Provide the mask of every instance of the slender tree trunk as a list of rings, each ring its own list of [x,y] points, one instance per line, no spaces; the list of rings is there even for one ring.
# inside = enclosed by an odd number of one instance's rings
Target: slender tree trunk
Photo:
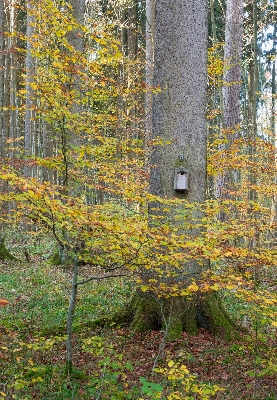
[[[249,70],[249,92],[248,96],[249,100],[248,126],[249,138],[251,142],[249,152],[250,150],[250,158],[253,162],[255,158],[256,149],[257,131],[257,103],[258,81],[258,41],[257,14],[257,4],[256,0],[253,4],[252,14],[253,24],[253,37],[252,41],[253,57],[250,61]],[[249,200],[257,200],[257,191],[253,188],[256,184],[257,178],[254,172],[250,171],[249,175],[249,179],[252,186],[249,191]]]
[[[15,41],[14,34],[16,30],[16,12],[15,5],[16,5],[14,0],[12,0],[10,6],[10,29],[11,37],[9,38],[10,42],[10,62],[11,66],[10,71],[10,103],[11,109],[10,109],[9,132],[9,139],[16,139],[16,114],[15,112],[16,104],[15,100],[16,96],[16,75],[15,77],[16,70],[16,66],[14,50]],[[10,147],[14,147],[13,141]],[[13,155],[14,157],[14,152]]]
[[[5,59],[4,80],[4,107],[7,107],[6,108],[3,112],[3,143],[4,151],[6,156],[11,157],[10,153],[5,151],[5,147],[6,147],[5,143],[6,141],[9,137],[9,127],[10,111],[11,110],[7,109],[10,105],[10,71],[11,67],[10,52],[10,46],[9,39],[5,40],[6,44],[5,55]]]
[[[225,65],[223,92],[224,120],[224,127],[228,129],[236,129],[240,122],[240,100],[241,78],[241,66],[242,44],[244,0],[228,0],[227,3],[225,36],[224,59]],[[234,133],[230,135],[230,142],[238,135]]]
[[[0,71],[0,107],[8,107],[10,104],[10,100],[9,96],[10,92],[9,88],[10,86],[10,70],[9,66],[10,58],[10,54],[8,50],[8,39],[4,36],[4,32],[9,30],[8,22],[9,18],[9,11],[4,9],[4,1],[2,0],[0,2]],[[6,141],[9,136],[9,110],[5,109],[0,111],[0,131],[1,139],[0,147],[1,145],[0,154],[1,157],[8,157],[9,155],[6,150]],[[7,217],[9,213],[9,204],[3,203],[1,213],[2,211],[3,216]],[[7,181],[6,183],[2,182],[1,191],[9,193],[9,184]],[[5,236],[6,223],[3,223],[1,227],[2,235]]]
[[[275,149],[277,149],[277,128],[276,119],[277,115],[276,100],[276,59],[274,59],[272,65],[272,78],[271,97],[272,95],[271,104],[271,128],[273,139],[272,139]],[[274,232],[275,237],[277,237],[277,231],[276,227],[277,221],[277,195],[273,194],[271,209],[271,219],[270,221],[271,225],[275,227]],[[273,38],[273,46],[272,53],[276,55],[277,45],[277,28],[276,23],[274,27]],[[277,157],[275,154],[275,165],[277,165]],[[275,239],[273,245],[276,246],[277,242]],[[275,185],[277,182],[277,176],[275,176]]]
[[[75,131],[68,131],[65,127],[67,122],[65,115],[64,118],[61,122],[62,130],[60,133],[61,137],[61,151],[63,158],[64,171],[61,184],[62,183],[64,195],[71,191],[71,195],[74,188],[70,187],[69,164],[69,150],[71,145],[78,146],[81,144],[81,138],[76,135]],[[78,24],[82,26],[84,25],[85,11],[85,0],[70,0],[71,9],[72,15]],[[84,49],[84,33],[79,29],[75,29],[69,33],[68,38],[69,42],[74,48],[75,52],[83,53]],[[60,246],[59,253],[62,265],[68,260],[67,246]],[[69,111],[73,114],[80,114],[82,111],[82,105],[75,102]],[[76,91],[80,91],[80,81],[76,73],[72,78],[72,84]],[[67,234],[64,230],[64,239],[67,243]]]
[[[77,292],[78,267],[78,260],[76,256],[74,259],[73,273],[72,278],[71,295],[68,309],[67,320],[67,331],[66,354],[66,370],[68,374],[71,374],[73,365],[73,358],[72,341],[73,325],[74,309],[75,311]]]
[[[223,95],[223,125],[228,138],[228,143],[221,145],[220,149],[223,150],[231,146],[238,135],[240,119],[240,100],[241,78],[241,65],[242,45],[243,23],[243,16],[244,4],[243,0],[227,0],[225,36],[224,57]],[[229,192],[233,182],[236,178],[235,171],[229,170],[217,177],[215,189],[216,198],[221,199],[225,199],[229,197]],[[222,222],[227,218],[225,213],[220,213],[219,218]]]
[[[130,60],[134,61],[137,57],[137,34],[136,30],[137,24],[137,1],[133,0],[130,5],[128,9],[128,25],[127,34],[128,52],[129,66],[128,64],[127,78],[128,82],[127,83],[128,87],[131,93],[131,90],[134,86],[134,78],[135,80],[134,68],[130,61]],[[135,102],[133,101],[133,106],[127,109],[127,117],[129,121],[127,128],[129,138],[134,138],[136,135],[136,120],[135,122],[136,115],[136,111]]]
[[[145,72],[146,80],[146,86],[147,90],[145,98],[145,104],[146,126],[146,143],[147,147],[152,135],[152,128],[153,120],[152,116],[153,98],[153,93],[151,89],[153,85],[154,61],[154,54],[155,32],[155,10],[156,0],[146,0],[146,74]]]
[[[248,92],[249,104],[248,122],[249,128],[249,137],[255,142],[257,135],[257,102],[258,80],[258,64],[257,33],[258,35],[257,28],[257,3],[255,0],[253,3],[252,17],[253,23],[253,33],[252,44],[253,56],[250,61],[249,70],[249,94]]]
[[[0,157],[4,157],[4,145],[3,124],[3,113],[2,108],[4,105],[4,79],[5,61],[4,52],[5,48],[4,33],[4,16],[5,18],[4,9],[4,1],[0,0],[0,141],[1,139],[0,146]]]
[[[26,34],[27,38],[26,68],[26,101],[25,124],[25,154],[28,158],[32,155],[35,144],[34,142],[36,130],[35,117],[35,97],[32,85],[34,81],[35,69],[35,58],[31,55],[32,47],[31,41],[34,34],[34,29],[33,25],[34,21],[32,14],[32,9],[34,6],[32,2],[28,1],[27,6],[27,30]],[[27,160],[24,171],[26,175],[31,175],[32,173],[31,167],[28,164],[28,160]]]
[[[273,38],[272,55],[276,57],[272,60],[272,77],[271,92],[272,96],[271,103],[271,127],[275,140],[277,137],[276,130],[277,126],[276,121],[277,114],[275,113],[277,112],[276,105],[276,97],[277,93],[276,86],[276,67],[277,61],[276,63],[277,41],[277,18],[276,16],[277,10],[273,4],[272,17],[272,24],[274,27],[273,34]]]

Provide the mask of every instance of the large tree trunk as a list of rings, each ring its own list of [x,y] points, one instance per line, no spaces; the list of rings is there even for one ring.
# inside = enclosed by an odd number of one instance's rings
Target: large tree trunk
[[[208,1],[198,0],[157,0],[156,5],[155,25],[154,76],[154,86],[158,86],[162,89],[160,93],[154,95],[153,102],[153,139],[160,137],[171,144],[162,146],[154,146],[151,153],[150,192],[161,197],[185,199],[197,203],[204,203],[206,195],[206,96],[207,74],[207,19]],[[164,328],[169,338],[178,337],[183,330],[194,334],[199,328],[204,328],[216,334],[230,338],[234,332],[234,328],[230,320],[224,311],[217,296],[213,293],[205,295],[197,294],[189,298],[183,297],[159,298],[151,292],[138,292],[125,313],[133,316],[132,327],[136,330],[142,330]],[[183,275],[173,279],[189,283],[192,276],[198,280],[205,263],[194,261],[184,261],[183,270]],[[178,191],[174,189],[174,178],[176,166],[189,170],[188,190]],[[155,210],[150,209],[150,225],[159,205],[155,204]],[[193,235],[200,234],[194,229]],[[164,281],[170,286],[170,280]]]
[[[154,62],[154,86],[160,86],[162,91],[154,96],[153,107],[153,138],[160,136],[166,141],[170,141],[172,145],[160,146],[155,146],[151,158],[151,167],[150,192],[161,196],[176,197],[201,202],[205,201],[206,185],[206,116],[207,42],[207,12],[208,6],[207,1],[199,0],[157,0],[156,5],[156,24]],[[182,193],[174,190],[174,176],[176,164],[180,162],[181,155],[183,165],[189,170],[189,191]]]

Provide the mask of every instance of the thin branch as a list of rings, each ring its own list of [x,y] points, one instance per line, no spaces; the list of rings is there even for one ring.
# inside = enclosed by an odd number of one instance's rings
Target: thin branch
[[[269,232],[274,240],[277,240],[277,238],[271,230],[272,229],[268,229]]]
[[[123,277],[130,277],[130,275],[126,274],[112,274],[114,275],[98,276],[92,276],[87,279],[76,283],[76,286],[84,284],[89,282],[90,281],[95,280],[99,280],[108,278]]]

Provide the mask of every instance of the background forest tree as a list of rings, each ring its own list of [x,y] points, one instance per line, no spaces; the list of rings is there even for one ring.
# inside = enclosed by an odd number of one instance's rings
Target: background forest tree
[[[54,346],[67,335],[67,374],[74,378],[72,339],[80,327],[95,330],[97,326],[130,324],[133,331],[163,329],[162,343],[181,336],[183,330],[192,333],[207,331],[228,340],[244,336],[240,326],[246,322],[248,334],[257,342],[266,329],[274,335],[276,324],[276,209],[276,7],[274,1],[211,0],[206,2],[195,0],[54,1],[13,1],[0,1],[0,42],[1,226],[0,255],[5,265],[5,258],[12,256],[3,243],[20,259],[25,259],[28,269],[43,258],[64,265],[55,270],[62,281],[62,267],[71,286],[67,315],[49,330],[59,333]],[[180,387],[169,386],[161,387],[141,379],[143,391],[134,393],[128,385],[123,389],[107,384],[106,398],[111,398],[109,390],[116,390],[115,398],[140,398],[141,392],[152,399],[161,392],[168,399],[193,395],[204,398],[219,392],[218,386],[209,388],[194,383],[194,378],[174,360],[158,373],[168,376],[178,376]],[[110,278],[110,289],[117,288],[117,278],[123,282],[125,298],[118,308],[96,315],[94,306],[88,307],[94,316],[80,321],[78,296]],[[39,385],[41,373],[28,383],[28,376],[36,371],[26,368],[23,383],[18,379],[18,386],[4,385],[0,396],[12,395],[19,389],[27,395],[32,385]],[[3,284],[1,317],[12,313],[6,298],[13,304],[16,300]],[[103,340],[85,338],[84,348],[98,356]],[[275,372],[276,366],[270,358],[262,361],[253,374]],[[226,300],[247,307],[241,319],[234,320],[234,313]],[[97,375],[90,397],[102,398],[102,382]],[[176,189],[178,174],[185,174],[187,187]],[[40,242],[47,243],[47,250],[40,250]],[[159,352],[152,367],[158,366]],[[118,369],[124,369],[117,357]]]

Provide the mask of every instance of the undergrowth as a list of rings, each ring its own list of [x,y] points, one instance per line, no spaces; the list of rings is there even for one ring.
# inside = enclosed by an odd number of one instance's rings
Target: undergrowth
[[[113,313],[124,307],[134,290],[132,283],[120,278],[109,280],[94,281],[80,287],[74,321],[74,368],[71,377],[66,375],[64,363],[65,347],[65,325],[71,281],[70,268],[52,267],[40,258],[31,263],[15,262],[11,261],[1,264],[0,287],[0,297],[9,300],[9,305],[0,309],[0,400],[7,399],[25,400],[29,399],[58,400],[73,399],[77,400],[88,399],[118,400],[123,399],[167,399],[257,399],[272,400],[277,399],[276,377],[277,373],[275,341],[275,331],[267,329],[257,318],[256,325],[244,318],[251,313],[246,310],[248,306],[230,294],[224,293],[223,300],[230,314],[240,322],[246,324],[249,331],[244,340],[239,342],[226,343],[203,332],[196,336],[188,336],[184,333],[181,339],[170,343],[166,343],[164,331],[135,335],[126,327],[109,327],[93,329],[87,328],[90,321]],[[91,272],[89,266],[83,266],[80,273],[85,277]]]

